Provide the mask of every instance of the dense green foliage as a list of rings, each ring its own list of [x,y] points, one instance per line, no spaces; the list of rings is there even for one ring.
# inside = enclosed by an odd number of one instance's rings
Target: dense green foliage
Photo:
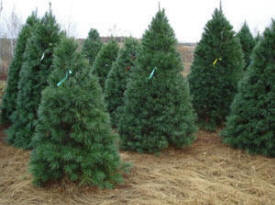
[[[244,149],[252,153],[259,153],[265,155],[275,157],[275,60],[275,21],[273,20],[272,26],[266,29],[263,35],[263,39],[256,46],[252,55],[252,62],[239,84],[238,92],[234,99],[231,109],[231,113],[227,119],[226,126],[222,133],[224,142],[237,148]]]
[[[245,22],[240,30],[237,35],[239,37],[242,49],[244,56],[245,63],[244,70],[249,66],[251,60],[251,54],[253,49],[255,45],[255,41],[253,37],[247,24]]]
[[[142,46],[141,50],[138,54],[136,62],[136,66],[132,70],[125,94],[125,103],[124,112],[119,125],[119,131],[121,134],[122,141],[121,145],[123,149],[133,150],[140,152],[157,152],[162,149],[166,148],[169,144],[177,147],[181,147],[191,144],[195,137],[193,134],[195,127],[194,123],[195,117],[193,111],[189,94],[189,89],[187,81],[181,74],[183,67],[180,56],[176,49],[177,42],[175,38],[174,33],[167,20],[164,10],[160,10],[153,19],[150,26],[143,36],[142,41]]]
[[[52,63],[53,50],[60,38],[59,26],[57,25],[54,17],[50,11],[45,14],[40,23],[37,23],[31,37],[27,42],[26,48],[25,50],[22,68],[20,73],[20,77],[18,85],[18,93],[16,105],[16,111],[12,115],[12,125],[8,131],[8,142],[15,146],[27,149],[31,148],[31,141],[37,121],[37,110],[40,103],[41,91],[47,86],[47,79],[52,69],[51,67]]]
[[[225,17],[221,9],[220,10],[216,9],[211,20],[207,22],[203,35],[195,50],[193,63],[191,67],[191,72],[188,77],[190,86],[190,91],[193,98],[193,105],[198,115],[198,122],[201,128],[211,130],[215,130],[217,126],[221,125],[224,121],[230,110],[230,106],[237,89],[237,83],[242,75],[243,61],[243,56],[239,39],[235,37],[232,27]]]
[[[101,49],[96,57],[94,64],[93,63],[92,73],[98,77],[99,81],[100,84],[104,91],[105,82],[110,71],[113,63],[116,59],[118,54],[119,48],[117,42],[113,40],[112,40],[107,43],[108,44],[103,45]]]
[[[138,41],[132,38],[130,38],[125,40],[123,48],[119,52],[118,56],[116,60],[113,64],[111,70],[108,75],[108,77],[105,83],[105,99],[107,104],[107,108],[110,114],[111,118],[112,125],[116,127],[119,121],[121,115],[123,111],[123,104],[124,106],[123,98],[130,72],[132,71],[137,54],[138,49],[139,45]]]
[[[262,38],[261,34],[258,32],[255,38],[255,46]]]
[[[1,123],[4,124],[8,124],[12,121],[10,119],[11,115],[16,108],[16,104],[18,89],[19,75],[23,62],[23,56],[26,46],[27,40],[31,37],[32,29],[33,31],[35,25],[39,20],[36,15],[36,13],[33,13],[29,18],[28,16],[26,23],[23,27],[18,36],[17,42],[16,44],[15,53],[11,63],[9,67],[7,84],[2,100],[1,111]]]
[[[88,34],[88,38],[84,41],[82,50],[83,54],[87,57],[90,65],[92,66],[96,57],[97,53],[98,53],[102,46],[102,43],[99,34],[96,29],[91,28]]]
[[[85,184],[111,188],[114,184],[122,181],[121,170],[123,166],[115,143],[117,135],[112,132],[109,116],[105,109],[102,90],[96,77],[89,74],[90,70],[87,61],[77,51],[77,43],[72,39],[64,39],[56,49],[54,53],[53,71],[49,78],[49,86],[42,93],[42,98],[38,113],[39,117],[38,123],[36,127],[36,133],[33,139],[34,150],[32,151],[30,163],[30,169],[34,177],[34,183],[40,186],[54,180],[60,179],[66,176],[71,180],[81,184]],[[61,80],[67,75],[66,81]]]

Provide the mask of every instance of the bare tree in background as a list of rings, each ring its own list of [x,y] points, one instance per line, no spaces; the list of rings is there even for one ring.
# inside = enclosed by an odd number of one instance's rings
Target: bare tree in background
[[[10,40],[10,47],[11,56],[13,56],[14,52],[15,45],[17,37],[21,29],[22,25],[22,23],[20,19],[16,13],[15,7],[13,7],[11,12],[9,16],[8,17],[4,19],[7,35],[7,36]]]
[[[75,23],[69,19],[66,23],[62,23],[62,27],[64,31],[65,30],[67,35],[71,37],[75,37],[76,39],[77,35],[76,28],[77,27],[76,23]]]
[[[14,54],[14,52],[16,41],[17,38],[22,26],[22,23],[16,12],[15,6],[13,6],[11,10],[8,11],[5,6],[3,2],[3,0],[0,0],[0,74],[6,74],[9,65],[11,61]]]
[[[128,36],[133,36],[130,34],[132,33],[119,27],[115,24],[110,28],[108,30],[108,35],[107,39],[109,39],[109,37],[114,37],[117,41],[121,43],[122,41],[123,43],[124,38]]]
[[[1,39],[2,35],[2,29],[3,31],[1,23],[2,22],[1,17],[2,12],[3,8],[3,1],[1,0],[0,3],[0,72],[2,69],[2,54],[1,56],[2,52],[1,54],[2,47],[2,43]]]
[[[120,27],[119,29],[118,27],[115,23],[111,28],[108,29],[108,35],[111,36],[118,36],[121,31]]]
[[[74,6],[74,2],[71,1],[70,4],[70,8],[68,13],[65,18],[64,18],[62,22],[60,22],[62,28],[66,33],[68,36],[77,38],[77,25],[75,21],[74,20],[73,22],[72,13]]]

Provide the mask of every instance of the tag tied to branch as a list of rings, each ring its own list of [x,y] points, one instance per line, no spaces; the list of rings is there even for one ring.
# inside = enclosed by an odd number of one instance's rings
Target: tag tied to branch
[[[153,77],[155,72],[157,69],[157,67],[154,67],[148,78],[149,80]]]
[[[73,74],[72,73],[71,69],[70,71],[69,69],[66,73],[65,77],[60,81],[57,83],[58,88],[60,85],[61,85],[68,79],[69,75]]]
[[[44,59],[45,56],[44,51],[41,57],[40,62]]]
[[[213,66],[215,66],[217,62],[222,60],[222,58],[220,57],[218,58],[216,58],[213,62]]]

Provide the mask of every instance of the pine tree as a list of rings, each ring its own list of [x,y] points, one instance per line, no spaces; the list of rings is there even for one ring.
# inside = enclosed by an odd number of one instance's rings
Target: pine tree
[[[107,43],[108,44],[103,45],[101,49],[98,53],[95,59],[92,70],[92,73],[98,77],[99,81],[100,84],[104,91],[105,81],[107,78],[107,76],[111,69],[112,65],[113,62],[115,61],[118,54],[119,48],[117,42],[113,40],[112,40]]]
[[[242,27],[238,34],[236,35],[239,37],[242,49],[244,56],[245,63],[244,70],[246,70],[246,69],[250,63],[250,59],[252,51],[255,45],[255,41],[246,22],[245,22]]]
[[[105,98],[107,105],[107,107],[111,117],[112,125],[116,127],[119,121],[119,119],[123,111],[123,106],[124,104],[123,99],[124,93],[126,89],[129,74],[133,69],[139,46],[139,42],[133,38],[129,38],[124,41],[124,46],[119,52],[118,56],[116,60],[113,64],[111,70],[108,75],[107,79],[105,83]]]
[[[261,34],[258,32],[255,38],[255,46],[262,38]]]
[[[27,42],[23,60],[23,63],[18,84],[18,90],[19,88],[16,104],[16,111],[12,115],[12,126],[8,130],[8,136],[7,141],[14,146],[26,149],[31,149],[31,141],[37,121],[37,110],[40,103],[41,91],[46,87],[48,75],[52,70],[51,66],[52,62],[53,49],[58,44],[60,37],[59,27],[56,23],[56,21],[51,11],[46,13],[44,17],[41,19],[41,23],[37,23],[30,39]]]
[[[190,87],[190,91],[193,98],[193,105],[198,115],[198,123],[201,128],[213,131],[224,122],[225,118],[229,113],[230,109],[230,105],[237,90],[237,83],[242,75],[243,61],[243,56],[239,39],[235,37],[232,27],[225,17],[221,9],[216,9],[210,21],[206,25],[202,38],[196,47],[194,55],[194,60],[191,68],[191,72],[188,77]]]
[[[239,84],[237,95],[235,97],[231,107],[231,113],[227,119],[226,126],[222,133],[223,139],[226,144],[229,144],[236,148],[244,149],[252,153],[257,153],[269,156],[275,157],[275,79],[275,21],[273,20],[271,27],[266,29],[263,35],[263,39],[258,43],[253,52],[252,57],[252,62]]]
[[[164,10],[160,10],[153,19],[150,26],[143,36],[142,41],[142,46],[141,50],[138,54],[136,62],[136,66],[132,70],[125,94],[125,105],[124,112],[119,125],[119,129],[122,141],[121,145],[123,149],[132,150],[140,152],[157,152],[165,148],[170,144],[176,147],[181,147],[191,144],[194,139],[193,134],[195,130],[194,119],[195,117],[193,111],[189,94],[189,88],[186,80],[181,74],[183,67],[180,56],[176,49],[177,42],[175,38],[173,30],[169,24],[166,16]]]
[[[91,28],[88,34],[88,37],[84,42],[82,50],[83,54],[88,58],[89,62],[90,65],[92,66],[96,57],[97,53],[98,53],[102,46],[102,43],[99,34],[96,29]]]
[[[117,135],[112,132],[108,113],[106,112],[101,88],[96,77],[89,75],[89,68],[88,63],[81,54],[77,53],[77,43],[72,39],[65,38],[56,49],[54,54],[53,71],[49,78],[49,86],[42,93],[42,98],[38,113],[39,117],[38,123],[36,127],[36,133],[33,139],[34,150],[32,151],[30,163],[30,170],[34,177],[34,184],[42,186],[49,182],[67,177],[71,180],[79,183],[103,187],[111,188],[114,184],[122,181],[122,171],[123,166],[115,142]]]
[[[14,58],[13,58],[8,71],[8,76],[7,85],[3,96],[1,110],[1,123],[4,124],[8,124],[11,122],[10,119],[11,115],[16,108],[16,101],[17,97],[18,89],[19,74],[23,63],[23,56],[25,49],[27,40],[31,37],[32,30],[34,29],[35,25],[39,20],[37,17],[36,13],[32,13],[32,15],[28,17],[26,23],[23,27],[18,36],[17,42],[15,50]]]

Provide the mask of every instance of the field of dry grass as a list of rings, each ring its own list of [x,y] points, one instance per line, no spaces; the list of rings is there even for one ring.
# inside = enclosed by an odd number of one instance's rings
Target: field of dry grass
[[[217,134],[200,131],[197,134],[198,138],[194,144],[190,147],[182,150],[168,149],[158,155],[139,154],[128,152],[121,152],[121,156],[123,160],[133,163],[133,167],[130,173],[125,176],[125,183],[112,190],[101,190],[94,188],[84,187],[80,187],[65,180],[45,188],[40,188],[34,187],[31,183],[31,176],[27,170],[27,166],[30,152],[17,149],[7,145],[0,139],[0,204],[3,205],[42,205],[46,204],[53,205],[95,205],[128,204],[135,205],[186,204],[190,205],[197,204],[218,204],[270,205],[275,203],[275,160],[261,156],[251,156],[241,151],[232,149],[222,144]],[[4,138],[3,132],[1,132],[1,138]]]
[[[193,59],[193,57],[195,49],[195,45],[191,46],[190,46],[179,44],[177,47],[178,51],[180,54],[181,55],[184,66],[184,70],[183,75],[186,76],[187,76],[190,71],[190,69]]]

